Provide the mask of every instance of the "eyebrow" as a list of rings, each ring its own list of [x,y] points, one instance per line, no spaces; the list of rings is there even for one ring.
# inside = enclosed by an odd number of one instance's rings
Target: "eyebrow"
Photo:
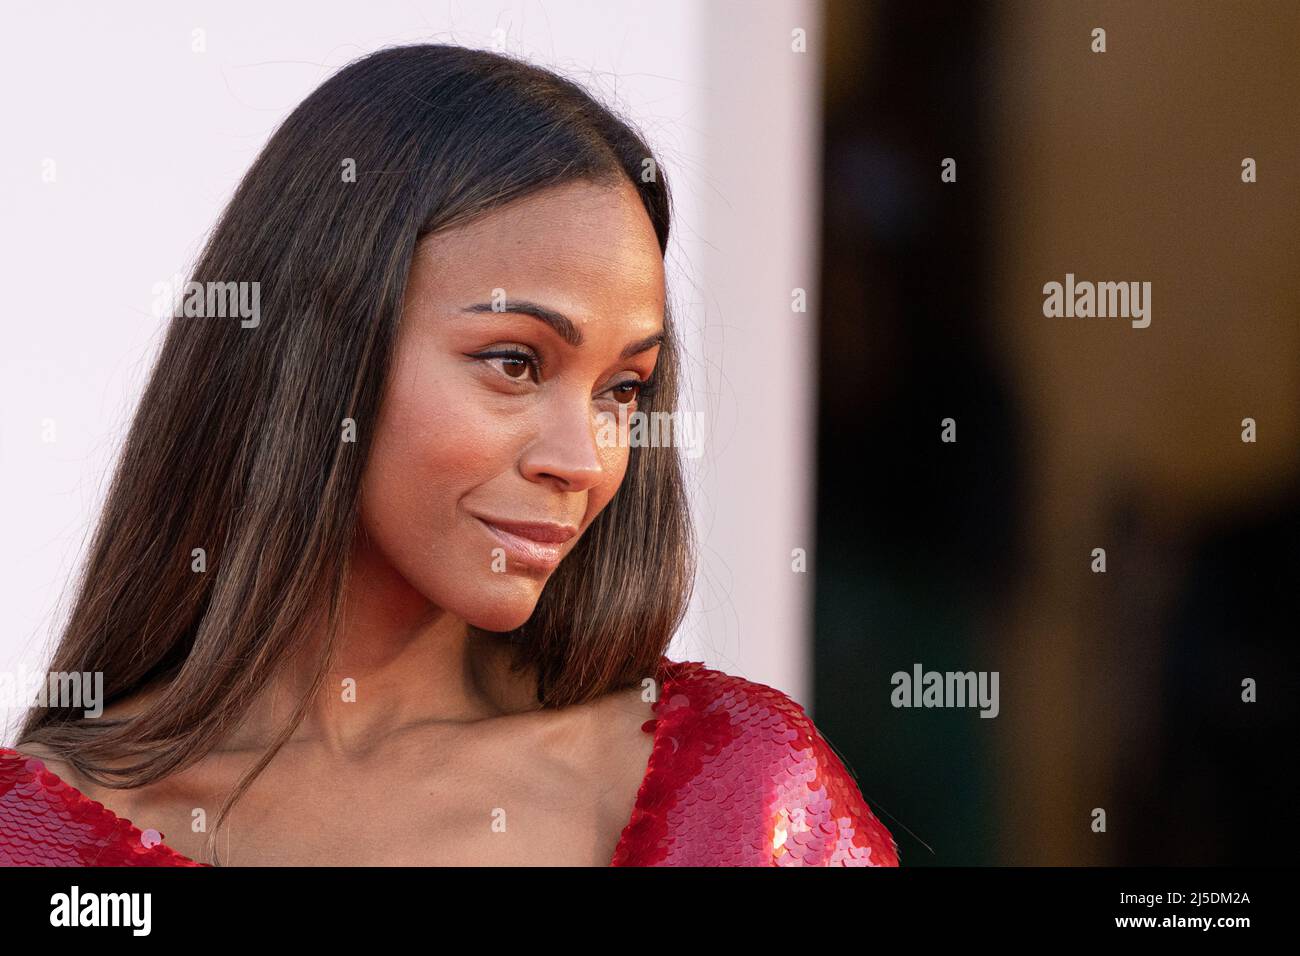
[[[545,323],[567,344],[575,348],[581,347],[585,340],[575,323],[560,312],[527,300],[512,300],[502,308],[494,308],[493,303],[479,303],[463,308],[462,312],[469,313],[522,314],[531,316]],[[620,355],[620,359],[627,359],[640,354],[662,344],[666,338],[666,331],[661,331],[627,346]]]

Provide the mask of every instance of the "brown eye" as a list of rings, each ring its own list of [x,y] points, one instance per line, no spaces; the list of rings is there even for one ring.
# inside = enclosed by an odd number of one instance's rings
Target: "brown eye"
[[[529,364],[526,360],[507,358],[503,360],[503,370],[511,378],[519,378],[527,374],[529,368]]]
[[[631,404],[639,398],[641,382],[627,382],[614,387],[613,392],[616,401],[620,404]]]
[[[526,376],[537,382],[540,378],[540,363],[536,357],[526,352],[511,350],[507,351],[493,351],[475,354],[471,357],[490,363],[499,368],[504,375],[513,380],[523,380]],[[498,362],[502,364],[496,366]]]
[[[655,381],[653,375],[650,379],[642,380],[630,380],[617,384],[610,391],[618,404],[631,404],[647,397],[655,391]]]

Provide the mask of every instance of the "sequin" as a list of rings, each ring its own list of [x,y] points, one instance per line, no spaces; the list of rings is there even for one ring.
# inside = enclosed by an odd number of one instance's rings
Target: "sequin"
[[[700,662],[664,662],[661,666],[661,693],[655,707],[654,744],[648,771],[611,864],[615,866],[898,866],[898,848],[890,833],[870,810],[852,776],[797,703],[778,690],[706,667]]]
[[[38,759],[29,758],[10,749],[0,748],[0,866],[200,866],[163,844],[147,845],[140,830],[60,779]]]
[[[899,858],[895,840],[866,804],[855,781],[798,704],[778,690],[706,667],[700,662],[674,662],[663,657],[658,675],[660,694],[642,731],[653,735],[652,753],[629,820],[621,833],[610,866],[898,866]],[[0,866],[205,866],[166,846],[157,830],[142,831],[55,776],[41,761],[0,747]]]

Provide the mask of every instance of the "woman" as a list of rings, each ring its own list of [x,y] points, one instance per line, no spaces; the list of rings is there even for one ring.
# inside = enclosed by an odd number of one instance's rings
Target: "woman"
[[[190,292],[236,284],[259,314],[232,317],[199,294],[174,318],[126,443],[52,672],[102,673],[107,709],[95,719],[69,708],[33,707],[14,750],[0,751],[0,863],[71,864],[897,865],[896,847],[843,766],[798,706],[779,691],[663,655],[686,607],[693,570],[685,493],[676,450],[629,441],[629,413],[674,410],[680,361],[663,289],[670,192],[642,138],[575,85],[534,66],[482,51],[426,44],[381,51],[348,66],[313,93],[276,132],[236,192],[201,256]]]

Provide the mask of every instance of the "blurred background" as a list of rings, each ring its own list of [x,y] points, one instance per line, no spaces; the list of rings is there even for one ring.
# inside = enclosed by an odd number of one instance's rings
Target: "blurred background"
[[[10,306],[0,380],[1,673],[44,665],[116,455],[162,334],[154,286],[185,272],[231,192],[279,121],[333,71],[368,51],[396,43],[447,42],[511,52],[575,78],[640,127],[658,154],[675,197],[668,288],[688,356],[686,408],[706,414],[705,456],[687,463],[703,554],[694,602],[671,652],[782,689],[805,706],[900,844],[903,865],[1218,864],[1293,861],[1300,556],[1300,7],[1288,2],[910,2],[742,0],[294,3],[155,1],[120,10],[89,3],[7,5],[0,82],[8,145],[0,154],[0,261]],[[1043,316],[1043,285],[1070,273],[1089,281],[1151,281],[1152,324]],[[999,672],[1000,712],[892,707],[892,673],[924,670]],[[1241,701],[1243,679],[1258,681],[1258,701]],[[1241,441],[1243,418],[1256,420],[1257,441]],[[1246,157],[1256,160],[1257,182],[1241,181]],[[1093,549],[1105,548],[1106,573],[1093,572]]]
[[[815,698],[818,723],[852,759],[866,793],[914,832],[900,839],[904,864],[1205,864],[1294,862],[1296,845],[1297,623],[1300,619],[1300,60],[1300,7],[1289,3],[835,3],[827,4],[818,416]],[[956,709],[893,709],[884,691],[889,673],[924,669],[1000,672],[1001,713],[994,720]],[[1123,319],[1045,318],[1043,285],[1069,274],[1092,281],[1151,281],[1152,322],[1143,329]],[[941,419],[955,419],[957,442],[941,443]],[[1242,703],[1243,679],[1258,681],[1258,702]],[[1242,183],[1242,160],[1255,159],[1259,181]],[[941,182],[941,161],[956,159],[956,182]],[[1242,419],[1257,421],[1257,442],[1242,442]],[[1094,547],[1106,549],[1106,573],[1092,572]],[[1106,810],[1106,833],[1091,830],[1093,808]],[[1106,52],[1092,52],[1094,28],[1106,30]]]

